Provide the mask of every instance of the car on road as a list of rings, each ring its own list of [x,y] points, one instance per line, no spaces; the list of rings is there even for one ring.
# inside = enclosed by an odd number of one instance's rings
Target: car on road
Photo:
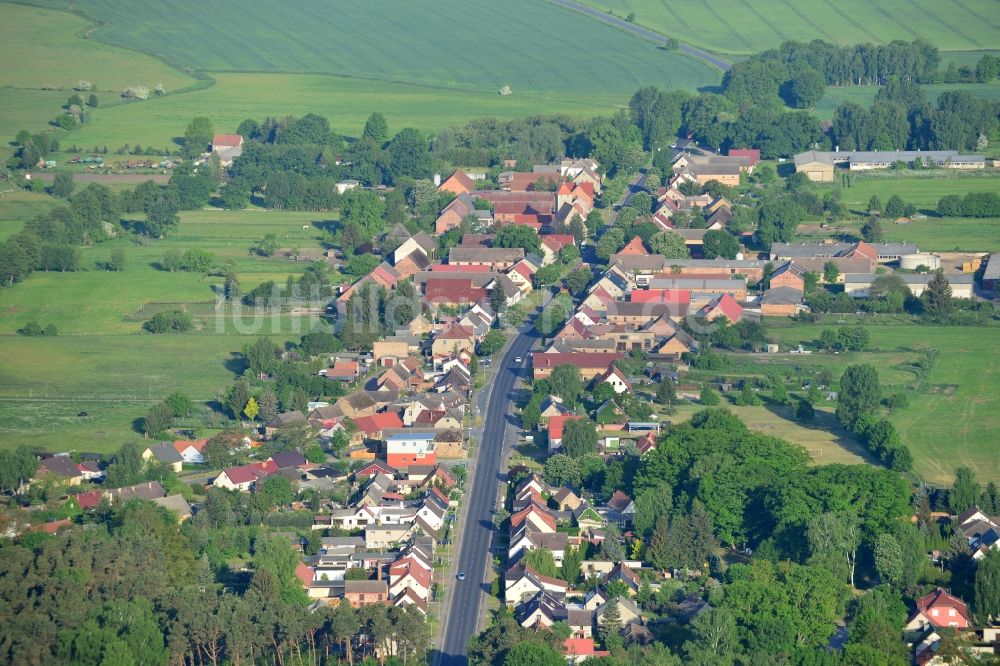
[[[460,581],[464,581],[466,577],[466,575],[464,571],[460,571],[457,575],[457,579]]]
[[[514,363],[520,365],[523,361],[522,357],[520,356],[518,356],[514,358]]]

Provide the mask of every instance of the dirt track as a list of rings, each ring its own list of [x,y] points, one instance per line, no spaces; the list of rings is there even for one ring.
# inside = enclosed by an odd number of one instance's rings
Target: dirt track
[[[160,184],[167,183],[170,177],[168,174],[112,174],[90,173],[73,173],[74,182],[79,183],[122,184],[136,184],[151,180]],[[45,172],[30,172],[31,179],[37,179],[47,183],[53,181],[57,172],[49,171]]]

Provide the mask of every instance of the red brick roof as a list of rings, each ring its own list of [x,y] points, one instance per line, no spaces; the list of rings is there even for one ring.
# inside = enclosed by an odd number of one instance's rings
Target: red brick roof
[[[178,453],[183,453],[188,448],[193,448],[200,453],[203,452],[208,440],[206,439],[201,439],[197,440],[178,440],[173,442],[173,446]]]
[[[968,610],[965,602],[942,589],[938,588],[937,590],[923,597],[917,599],[916,604],[917,611],[924,613],[928,618],[932,618],[928,611],[933,608],[953,608],[964,619],[968,622]],[[939,626],[948,626],[946,622]]]
[[[532,362],[534,368],[552,369],[560,365],[570,364],[583,368],[599,368],[604,370],[615,361],[623,358],[624,354],[620,353],[588,352],[547,353],[539,352],[532,352]]]
[[[369,435],[379,432],[387,428],[403,428],[404,424],[397,414],[393,412],[389,412],[367,416],[355,417],[353,420],[359,431]]]
[[[445,339],[466,340],[474,337],[474,331],[454,322],[446,329],[436,336],[435,339]]]
[[[575,237],[571,234],[549,234],[541,236],[541,243],[558,252],[564,245],[575,245]]]
[[[746,157],[750,159],[750,166],[755,166],[760,161],[761,155],[761,151],[758,149],[747,149],[743,148],[739,149],[730,148],[728,152],[728,157]]]
[[[706,305],[702,309],[702,314],[707,317],[715,313],[720,313],[726,317],[731,323],[737,323],[742,319],[743,309],[729,294],[722,294]]]
[[[563,179],[558,173],[542,172],[518,172],[513,174],[508,185],[511,191],[535,191],[536,184],[540,181],[547,181],[557,183]]]
[[[458,194],[462,192],[471,192],[475,186],[475,182],[466,174],[460,170],[456,170],[452,175],[439,186],[438,191],[448,190]]]
[[[86,492],[77,494],[75,498],[80,508],[84,510],[96,507],[101,503],[102,497],[101,491],[96,490]]]
[[[458,303],[473,303],[478,302],[488,296],[486,288],[475,287],[471,281],[453,280],[439,280],[431,278],[425,282],[424,296],[426,300],[432,302],[460,304]]]
[[[691,294],[689,290],[673,289],[647,289],[645,290],[633,290],[630,294],[630,301],[640,303],[685,303],[689,304],[691,300]]]
[[[618,254],[641,256],[647,256],[650,254],[643,243],[642,239],[638,236],[635,236],[630,242],[623,247]]]
[[[578,415],[568,414],[560,414],[549,417],[548,428],[549,440],[562,440],[565,425],[567,421],[572,420],[581,419],[582,417]]]
[[[212,143],[213,147],[239,147],[243,142],[243,136],[236,134],[218,134],[213,137]]]

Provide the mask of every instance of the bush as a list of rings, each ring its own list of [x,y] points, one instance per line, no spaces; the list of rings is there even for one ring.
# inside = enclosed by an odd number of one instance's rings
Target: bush
[[[143,325],[144,329],[154,334],[174,332],[184,332],[193,329],[193,319],[190,314],[180,310],[171,310],[158,313]]]

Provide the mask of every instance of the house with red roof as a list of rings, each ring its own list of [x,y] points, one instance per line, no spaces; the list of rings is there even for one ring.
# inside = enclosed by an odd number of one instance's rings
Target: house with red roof
[[[708,321],[713,321],[721,317],[726,319],[732,324],[736,324],[742,319],[743,313],[743,308],[729,294],[725,293],[717,296],[701,308],[698,312],[698,316]]]
[[[484,299],[488,298],[488,290],[482,286],[477,286],[472,280],[428,278],[424,286],[424,299],[433,309],[441,306],[456,307],[467,307]]]
[[[623,358],[625,354],[614,352],[577,352],[555,353],[533,352],[532,356],[533,378],[538,379],[547,378],[557,366],[567,364],[574,365],[580,369],[581,377],[585,380],[589,380],[606,371],[613,362]]]
[[[511,192],[516,192],[539,191],[544,192],[555,191],[562,178],[558,172],[551,172],[542,171],[538,172],[516,172],[511,174],[504,186]]]
[[[928,626],[936,628],[966,628],[970,626],[968,607],[965,602],[941,588],[937,588],[934,592],[917,599],[915,612],[909,620],[905,628],[907,630],[925,630]]]
[[[451,176],[439,185],[438,192],[451,192],[457,195],[472,192],[475,188],[475,182],[467,174],[460,170],[456,170]]]
[[[197,440],[178,440],[173,442],[174,448],[182,458],[183,462],[199,464],[204,462],[204,450],[208,440],[206,439],[199,439]]]
[[[529,506],[513,514],[510,520],[511,530],[517,529],[521,524],[526,522],[531,525],[534,530],[542,533],[551,534],[557,532],[557,526],[555,518],[540,504],[532,502]]]
[[[640,456],[640,457],[656,449],[656,440],[655,435],[651,432],[646,432],[641,437],[636,440],[635,445],[636,449]]]
[[[74,498],[82,511],[94,508],[100,505],[103,498],[103,493],[99,490],[93,490],[77,494]]]
[[[550,452],[561,448],[566,421],[583,418],[581,416],[572,414],[558,414],[550,417],[547,425],[548,435],[548,446]]]
[[[761,158],[761,152],[759,149],[743,148],[730,148],[727,153],[729,157],[746,157],[749,161],[749,166],[751,169],[759,163]]]
[[[235,158],[241,155],[244,143],[244,137],[238,134],[218,134],[213,137],[212,144],[212,152],[218,155],[221,166],[229,166]]]
[[[275,462],[271,461],[252,463],[223,470],[213,481],[214,486],[232,490],[248,491],[259,481],[270,475],[278,472],[279,468]]]
[[[597,650],[595,646],[595,642],[593,638],[570,638],[565,640],[563,644],[564,652],[568,660],[574,664],[579,664],[592,657],[597,658],[606,656],[610,656],[610,652],[605,650]]]
[[[651,253],[646,248],[642,240],[639,236],[636,236],[617,253],[618,255],[637,256],[647,256]]]
[[[396,412],[388,412],[367,416],[355,417],[353,421],[357,427],[356,437],[361,440],[366,439],[379,440],[383,439],[383,431],[388,428],[403,428],[404,424]]]
[[[356,380],[360,373],[360,365],[358,361],[346,359],[336,359],[333,366],[319,373],[325,376],[329,379],[334,379],[349,382]]]

